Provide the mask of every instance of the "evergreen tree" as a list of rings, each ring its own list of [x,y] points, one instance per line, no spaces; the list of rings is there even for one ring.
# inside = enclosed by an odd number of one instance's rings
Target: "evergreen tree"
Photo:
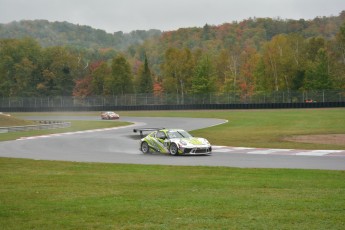
[[[311,67],[307,70],[306,75],[305,84],[305,88],[309,90],[317,90],[332,89],[332,84],[330,72],[329,67],[329,59],[325,50],[321,48],[318,52],[315,62],[311,63]]]
[[[140,76],[138,90],[139,93],[153,93],[153,84],[152,75],[150,70],[148,66],[148,62],[146,54],[144,64],[141,68],[140,72]]]

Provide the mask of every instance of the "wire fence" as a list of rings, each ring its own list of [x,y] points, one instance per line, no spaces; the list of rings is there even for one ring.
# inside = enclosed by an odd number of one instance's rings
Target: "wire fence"
[[[177,95],[179,94],[162,94],[158,95],[152,94],[132,94],[108,96],[73,97],[4,97],[0,99],[0,108],[19,108],[23,107],[30,108],[40,108],[47,107],[58,108],[75,107],[116,106],[127,106],[150,105],[191,105],[214,104],[254,104],[277,103],[294,103],[335,102],[345,102],[345,90],[323,90],[321,91],[288,91],[264,92],[256,92],[250,95],[245,95],[239,92],[225,93],[193,94]]]

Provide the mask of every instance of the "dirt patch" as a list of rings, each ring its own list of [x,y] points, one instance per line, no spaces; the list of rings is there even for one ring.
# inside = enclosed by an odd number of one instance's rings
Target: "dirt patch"
[[[305,135],[295,136],[287,138],[284,139],[288,141],[307,143],[320,144],[328,144],[341,145],[345,145],[345,134],[329,134],[327,135]]]

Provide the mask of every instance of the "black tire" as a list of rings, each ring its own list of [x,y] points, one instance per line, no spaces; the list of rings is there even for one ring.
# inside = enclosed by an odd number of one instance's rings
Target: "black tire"
[[[142,142],[141,147],[141,151],[145,154],[150,152],[150,148],[147,142],[143,141],[145,142]]]
[[[178,148],[176,144],[175,143],[171,143],[170,148],[169,146],[169,151],[171,155],[178,155]]]

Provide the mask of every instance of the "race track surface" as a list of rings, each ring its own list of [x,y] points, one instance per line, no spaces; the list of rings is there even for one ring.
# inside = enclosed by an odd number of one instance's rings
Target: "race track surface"
[[[53,160],[87,162],[122,163],[130,164],[171,165],[200,166],[217,166],[251,168],[284,168],[317,169],[345,170],[345,151],[339,150],[320,150],[316,151],[277,149],[263,149],[245,148],[221,146],[214,146],[214,150],[212,156],[173,156],[156,153],[142,154],[139,149],[139,143],[140,135],[132,132],[134,128],[147,127],[181,128],[189,131],[221,124],[228,121],[217,119],[185,118],[161,118],[135,117],[121,117],[121,121],[127,121],[135,123],[130,126],[117,128],[70,133],[58,134],[28,138],[24,138],[12,141],[0,142],[0,157],[22,158],[42,160]],[[92,120],[100,120],[100,117],[68,117],[27,117],[27,119],[71,120],[75,119]]]

